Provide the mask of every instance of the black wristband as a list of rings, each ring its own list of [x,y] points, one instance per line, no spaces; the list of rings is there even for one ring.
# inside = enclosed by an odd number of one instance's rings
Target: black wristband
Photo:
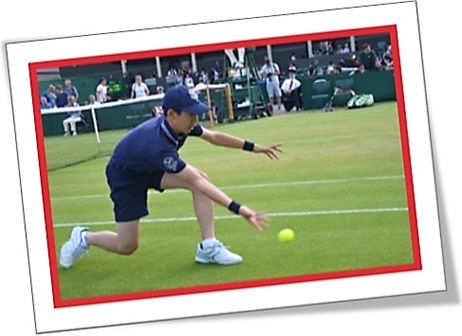
[[[255,144],[252,142],[245,140],[243,147],[243,150],[250,151],[250,152],[253,151]]]
[[[229,204],[228,208],[231,212],[235,212],[234,213],[239,215],[239,210],[241,206],[242,205],[234,201],[233,201]]]

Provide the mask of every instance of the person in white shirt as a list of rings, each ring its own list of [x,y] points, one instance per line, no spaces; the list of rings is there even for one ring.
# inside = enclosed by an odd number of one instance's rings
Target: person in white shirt
[[[105,78],[101,78],[100,81],[100,82],[96,89],[96,95],[95,93],[96,99],[97,101],[102,104],[103,103],[106,101],[107,89],[107,81]]]
[[[279,66],[275,63],[270,60],[268,56],[265,56],[265,63],[262,67],[260,71],[260,75],[266,80],[266,87],[268,95],[270,101],[270,105],[271,111],[273,111],[274,101],[274,97],[276,97],[276,101],[278,106],[278,110],[281,110],[281,94],[279,78],[280,72]]]
[[[131,99],[145,97],[149,95],[149,90],[147,86],[142,80],[142,79],[141,75],[137,75],[136,77],[135,75],[135,83],[133,83],[131,93]]]
[[[284,102],[283,104],[286,111],[289,112],[295,107],[298,112],[301,108],[301,101],[300,97],[301,93],[301,82],[296,79],[296,74],[297,70],[294,66],[290,66],[288,70],[289,76],[288,78],[284,80],[281,86],[281,89],[284,94]]]

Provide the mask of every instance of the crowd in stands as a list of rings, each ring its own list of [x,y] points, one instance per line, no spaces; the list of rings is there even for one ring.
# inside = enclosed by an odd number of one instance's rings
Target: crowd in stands
[[[305,72],[299,74],[302,76],[314,77],[323,75],[340,74],[343,72],[347,72],[351,75],[358,73],[362,74],[368,71],[393,70],[393,58],[391,44],[384,50],[376,51],[372,49],[370,44],[364,44],[359,52],[351,52],[347,42],[344,46],[340,46],[334,51],[330,42],[326,42],[326,44],[321,44],[323,47],[317,50],[313,58],[313,62],[309,63]],[[321,65],[318,60],[324,55],[340,55],[339,61],[335,63],[331,61],[326,65]],[[290,66],[295,66],[297,59],[295,55],[292,55],[290,61]]]
[[[339,74],[346,71],[351,75],[364,73],[368,71],[393,70],[393,59],[391,45],[378,55],[369,44],[364,44],[359,52],[352,53],[348,44],[338,45],[335,49],[330,41],[320,43],[320,49],[315,51],[315,56],[303,72],[296,68],[297,58],[294,52],[290,57],[288,73],[285,78],[289,78],[295,74],[302,76],[316,77],[324,75]],[[50,84],[40,97],[40,106],[41,110],[74,106],[87,105],[102,104],[121,99],[114,98],[108,87],[107,78],[101,78],[93,94],[91,94],[84,100],[79,96],[79,92],[69,79],[64,80],[64,86]],[[232,73],[231,69],[226,69],[217,61],[209,70],[203,69],[196,71],[188,68],[182,69],[170,68],[167,73],[166,78],[167,85],[182,84],[198,92],[204,90],[207,84],[216,84],[226,77],[230,77]],[[126,96],[134,99],[147,96],[152,94],[163,95],[165,87],[158,85],[152,93],[145,81],[149,80],[151,84],[156,82],[156,76],[154,72],[151,78],[145,79],[144,74],[137,74],[133,77],[130,73],[124,73],[127,91]],[[72,132],[76,134],[74,124],[70,119],[83,117],[81,112],[73,111],[63,124],[66,136]],[[319,60],[325,55],[334,55],[343,55],[337,63],[331,62],[326,65],[321,65]],[[261,76],[266,65],[264,64],[256,69]],[[154,115],[161,112],[158,107],[152,110]],[[282,101],[278,100],[276,104],[280,107]],[[282,82],[284,78],[278,72]],[[301,108],[296,103],[295,108]],[[261,80],[266,80],[263,76]]]

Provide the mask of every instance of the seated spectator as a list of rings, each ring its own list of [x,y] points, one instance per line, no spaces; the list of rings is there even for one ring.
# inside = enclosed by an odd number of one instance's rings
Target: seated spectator
[[[42,96],[40,98],[40,106],[41,110],[46,109],[48,109],[53,108],[52,104],[48,102],[46,97]]]
[[[322,76],[324,74],[324,70],[322,66],[319,64],[319,60],[317,59],[315,59],[314,64],[314,66],[316,70],[316,75],[318,76]]]
[[[111,92],[107,92],[106,95],[106,102],[105,100],[106,104],[108,102],[113,102],[118,101],[118,99],[112,96]]]
[[[344,47],[341,50],[341,54],[346,54],[350,53],[350,49],[348,43],[345,43]]]
[[[357,73],[360,74],[364,74],[366,72],[365,68],[363,64],[360,64],[357,70],[352,70],[354,71],[350,72],[350,75],[353,75]]]
[[[317,75],[317,71],[318,69],[314,66],[316,65],[309,64],[307,71],[308,76],[313,77]]]
[[[289,67],[288,72],[290,77],[284,80],[281,86],[281,90],[284,94],[283,105],[286,111],[289,112],[295,107],[298,112],[301,108],[302,104],[301,99],[301,82],[298,80],[296,78],[297,69],[294,67]]]
[[[392,54],[390,46],[382,56],[382,64],[386,70],[390,70],[393,69],[393,59]]]
[[[339,66],[334,66],[334,71],[331,73],[334,75],[340,75],[342,71],[342,68]]]
[[[195,84],[193,78],[192,78],[189,70],[185,68],[184,70],[183,68],[182,74],[180,80],[180,84],[181,84],[191,89],[192,88],[194,88]]]
[[[327,67],[326,71],[326,75],[329,75],[333,73],[334,71],[334,66],[332,61],[330,61]]]
[[[50,84],[47,89],[42,94],[47,100],[48,104],[49,102],[54,108],[56,105],[56,100],[55,87],[51,84]]]
[[[76,125],[77,123],[82,121],[82,116],[83,118],[82,112],[79,110],[75,110],[77,111],[72,111],[68,112],[69,115],[70,116],[63,121],[64,133],[65,131],[64,136],[70,136],[70,130],[75,137],[77,134],[77,130]],[[67,107],[78,107],[79,105],[76,101],[74,96],[69,96],[68,98],[68,102]],[[70,125],[70,129],[69,131],[69,127]]]
[[[204,80],[201,76],[199,79],[199,82],[195,85],[194,90],[195,91],[198,93],[200,93],[202,91],[206,90],[207,86],[207,84],[205,84]]]
[[[96,99],[96,96],[94,94],[90,94],[89,96],[88,105],[100,105],[100,101],[99,103]]]
[[[164,94],[165,96],[164,87],[162,86],[157,86],[156,89],[157,96],[158,95],[162,96],[160,97],[163,98]]]
[[[377,56],[376,54],[371,48],[369,44],[364,44],[363,46],[363,50],[359,56],[359,60],[360,64],[363,64],[365,69],[368,71],[380,70],[381,66],[380,61]]]
[[[352,54],[351,57],[344,59],[343,58],[339,61],[338,66],[340,66],[342,69],[345,68],[352,70],[359,67],[359,63],[356,58],[356,55]]]
[[[68,103],[68,94],[65,92],[63,90],[61,85],[56,85],[55,89],[56,97],[56,107],[60,108],[65,107]]]

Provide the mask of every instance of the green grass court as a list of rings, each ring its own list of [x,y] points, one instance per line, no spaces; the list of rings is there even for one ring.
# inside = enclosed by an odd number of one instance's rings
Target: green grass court
[[[219,206],[215,206],[217,238],[244,257],[243,264],[232,266],[198,265],[194,261],[196,245],[199,241],[199,228],[194,218],[191,195],[182,191],[166,191],[163,195],[153,192],[149,194],[150,215],[142,220],[140,245],[136,253],[128,257],[114,255],[93,247],[69,270],[58,269],[61,300],[181,288],[369,268],[414,263],[413,258],[396,102],[388,102],[357,110],[337,110],[333,113],[307,112],[278,115],[269,118],[220,126],[216,129],[263,144],[282,142],[284,151],[279,161],[273,161],[264,156],[237,150],[214,147],[199,139],[190,138],[180,153],[185,161],[207,172],[211,181],[223,189],[229,196],[257,210],[268,211],[272,219],[268,230],[260,233],[244,220]],[[67,239],[74,224],[88,226],[94,230],[114,230],[112,208],[104,173],[107,157],[102,157],[48,173],[55,236],[56,252]],[[95,137],[88,134],[72,138],[55,137],[46,140],[48,166],[59,156],[60,146],[53,146],[60,141],[82,141],[83,137]],[[100,134],[105,152],[109,152],[124,131],[113,131]],[[277,232],[287,226],[295,231],[295,240],[287,245],[277,241]]]

